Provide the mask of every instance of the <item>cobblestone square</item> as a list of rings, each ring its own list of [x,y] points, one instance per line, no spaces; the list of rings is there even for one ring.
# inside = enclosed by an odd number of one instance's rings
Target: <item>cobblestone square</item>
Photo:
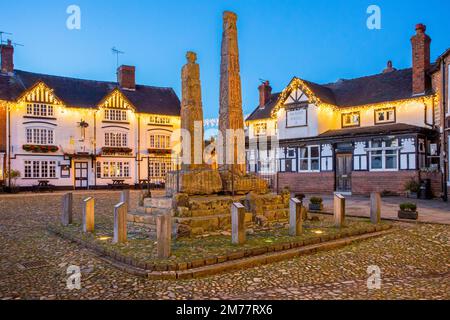
[[[43,194],[0,195],[0,299],[188,299],[346,299],[450,299],[450,250],[449,245],[450,225],[394,222],[395,231],[385,236],[364,241],[340,249],[303,256],[293,259],[257,267],[198,279],[173,281],[165,280],[150,280],[120,271],[89,250],[47,232],[47,224],[58,222],[61,209],[61,200],[63,193]],[[113,206],[119,201],[119,192],[90,191],[92,192],[74,192],[74,219],[81,219],[81,199],[90,195],[96,198],[96,215],[112,215]],[[72,265],[79,266],[81,270],[81,290],[67,290],[67,268]],[[367,284],[369,276],[367,269],[371,266],[379,266],[381,273],[381,288],[369,290]],[[131,204],[137,203],[139,193],[132,191]]]

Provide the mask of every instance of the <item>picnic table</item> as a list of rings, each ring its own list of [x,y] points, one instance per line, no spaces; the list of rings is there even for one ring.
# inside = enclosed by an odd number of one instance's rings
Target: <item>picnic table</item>
[[[38,184],[34,186],[33,187],[35,192],[49,191],[52,192],[55,190],[55,186],[51,184],[49,180],[38,180]]]
[[[112,184],[108,184],[109,188],[114,189],[123,189],[130,186],[127,184],[125,184],[125,180],[121,179],[113,179],[112,182]]]

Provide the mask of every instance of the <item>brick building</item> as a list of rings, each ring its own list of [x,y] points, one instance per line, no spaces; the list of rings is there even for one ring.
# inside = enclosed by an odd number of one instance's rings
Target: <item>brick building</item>
[[[441,145],[441,99],[435,83],[443,84],[432,75],[440,61],[447,61],[444,54],[436,63],[431,63],[430,56],[431,38],[427,35],[425,26],[419,23],[411,39],[412,51],[412,68],[396,70],[390,61],[385,69],[379,74],[321,85],[295,77],[281,93],[272,94],[269,82],[260,85],[260,104],[246,120],[248,136],[248,170],[254,172],[277,173],[278,187],[288,186],[294,191],[310,193],[335,192],[358,194],[367,194],[374,191],[404,194],[406,182],[429,179],[435,197],[442,194],[444,184]],[[262,149],[256,141],[270,136],[280,145],[276,149],[269,147]]]
[[[133,186],[145,179],[157,184],[164,182],[166,172],[172,169],[173,164],[171,155],[173,146],[170,135],[180,127],[180,102],[173,89],[135,84],[135,66],[121,66],[117,73],[117,82],[93,81],[33,73],[14,69],[14,49],[10,41],[1,47],[0,98],[0,179],[9,184],[9,179],[5,179],[5,173],[8,168],[19,171],[21,175],[16,184],[22,188],[30,188],[45,180],[59,188],[102,188],[114,183],[122,183]]]

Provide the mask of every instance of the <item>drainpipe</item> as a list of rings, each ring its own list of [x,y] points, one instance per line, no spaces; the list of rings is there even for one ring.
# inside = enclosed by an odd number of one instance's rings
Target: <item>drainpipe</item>
[[[441,90],[441,123],[441,155],[442,181],[443,197],[443,201],[448,202],[448,187],[446,179],[446,175],[448,171],[448,160],[450,156],[447,149],[447,142],[445,138],[445,134],[446,110],[446,78],[447,80],[446,73],[446,66],[445,61],[446,60],[442,59],[441,64],[442,85]],[[447,156],[447,163],[443,155],[445,153]]]
[[[8,186],[10,189],[11,190],[11,148],[11,119],[10,121],[11,113],[10,107],[8,104],[6,105],[7,109],[8,129],[8,172]]]

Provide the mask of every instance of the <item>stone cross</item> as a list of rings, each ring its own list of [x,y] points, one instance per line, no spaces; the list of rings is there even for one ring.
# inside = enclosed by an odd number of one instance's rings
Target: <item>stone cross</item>
[[[220,87],[219,129],[223,141],[219,141],[220,145],[218,150],[219,164],[226,164],[222,168],[234,170],[234,172],[243,174],[246,172],[245,157],[245,134],[238,134],[234,140],[234,136],[227,140],[227,133],[229,129],[235,130],[243,133],[244,123],[242,104],[242,94],[240,72],[239,55],[237,33],[237,14],[227,11],[223,15],[223,29],[221,53]],[[232,164],[227,163],[227,147],[229,147],[229,157],[233,158]]]
[[[125,203],[127,207],[126,211],[128,212],[128,211],[130,207],[130,190],[123,190],[121,193],[120,198],[120,202],[121,202]]]
[[[292,236],[298,236],[302,233],[303,223],[303,219],[302,215],[303,215],[302,209],[303,209],[302,203],[299,199],[295,198],[291,198],[290,201],[289,222],[289,234]]]
[[[127,209],[127,205],[125,202],[121,202],[115,206],[114,209],[114,234],[113,243],[123,243],[127,242],[127,215],[128,211]]]
[[[375,224],[379,224],[381,221],[381,197],[380,193],[371,193],[370,202],[370,218],[372,223]]]
[[[90,197],[83,199],[82,217],[83,219],[83,232],[93,232],[95,227],[95,202],[94,198]]]
[[[73,216],[73,195],[72,193],[68,193],[62,196],[62,212],[61,221],[64,226],[68,226],[68,225],[72,224]]]
[[[334,218],[335,226],[337,227],[341,227],[344,225],[345,219],[345,197],[340,194],[335,194],[334,199]]]
[[[157,254],[158,258],[163,259],[169,258],[171,254],[171,246],[172,224],[172,217],[170,213],[159,215],[156,217],[157,231]]]
[[[196,62],[197,56],[195,52],[186,52],[187,63],[182,67],[182,88],[181,119],[181,128],[190,134],[190,137],[183,135],[183,139],[190,138],[190,152],[189,159],[183,156],[183,162],[182,166],[183,170],[189,170],[197,168],[203,164],[204,137],[202,99],[201,93],[200,70],[199,66]],[[187,148],[186,147],[183,143],[183,148]]]
[[[231,210],[232,226],[232,243],[240,245],[245,243],[246,241],[245,218],[245,206],[244,206],[240,203],[233,203]]]

